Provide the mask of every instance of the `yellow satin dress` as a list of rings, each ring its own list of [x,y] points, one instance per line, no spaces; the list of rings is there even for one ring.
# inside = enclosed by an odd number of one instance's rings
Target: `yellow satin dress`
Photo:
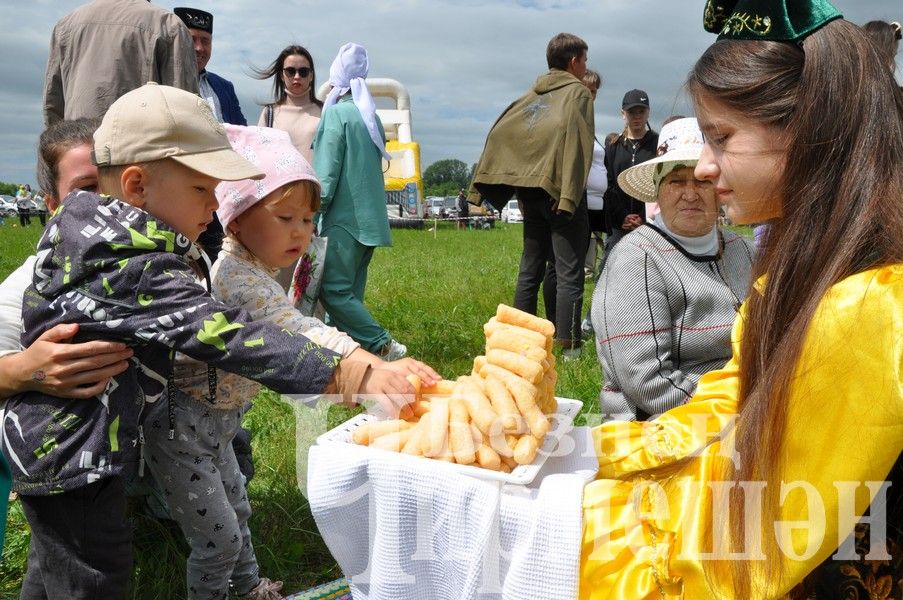
[[[791,388],[779,470],[764,485],[788,487],[777,521],[792,522],[778,564],[769,564],[761,577],[768,577],[769,597],[782,597],[818,565],[834,553],[866,509],[876,491],[862,482],[884,482],[903,446],[903,264],[861,272],[834,285],[822,301],[809,328]],[[743,318],[742,311],[733,331],[734,356],[723,369],[704,374],[692,399],[685,405],[669,411],[650,422],[608,422],[592,430],[600,468],[598,478],[585,488],[583,504],[585,522],[580,571],[580,600],[684,599],[735,598],[724,570],[706,575],[702,564],[713,548],[709,528],[723,532],[725,510],[714,509],[720,461],[732,459],[731,434],[709,444],[736,415],[739,383],[738,348]],[[698,456],[667,479],[633,474],[692,455]],[[859,490],[851,494],[848,484],[834,482],[858,482]]]

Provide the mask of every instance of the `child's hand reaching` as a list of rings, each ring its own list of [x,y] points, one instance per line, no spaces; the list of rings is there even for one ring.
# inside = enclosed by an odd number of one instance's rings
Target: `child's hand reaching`
[[[410,374],[417,375],[425,387],[430,387],[443,378],[431,367],[423,362],[408,357],[389,362],[385,361],[375,367],[381,369],[392,371],[399,374],[404,377]]]
[[[409,418],[412,410],[407,406],[415,400],[415,390],[411,383],[406,379],[404,373],[400,373],[397,369],[379,368],[370,367],[361,382],[359,393],[355,400],[360,404],[378,403],[389,418]],[[416,361],[411,362],[421,364]]]

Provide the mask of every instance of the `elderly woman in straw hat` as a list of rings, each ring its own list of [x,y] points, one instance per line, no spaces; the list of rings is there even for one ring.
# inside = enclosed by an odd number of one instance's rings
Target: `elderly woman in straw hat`
[[[625,237],[609,257],[592,299],[592,321],[595,326],[598,358],[605,378],[599,399],[604,420],[644,420],[688,401],[701,375],[724,364],[731,356],[730,333],[739,306],[747,294],[754,253],[752,242],[718,227],[719,206],[713,183],[694,178],[694,170],[704,143],[696,118],[681,118],[665,124],[660,134],[657,157],[621,172],[617,183],[629,194],[645,202],[659,202],[660,214]]]

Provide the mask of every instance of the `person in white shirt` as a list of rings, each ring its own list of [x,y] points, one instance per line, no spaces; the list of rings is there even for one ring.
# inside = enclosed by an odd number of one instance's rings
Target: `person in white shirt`
[[[100,393],[105,387],[109,378],[125,370],[132,351],[123,343],[99,341],[74,344],[68,342],[78,331],[78,325],[59,325],[50,329],[26,349],[20,346],[22,330],[21,308],[24,290],[30,285],[36,256],[31,255],[0,284],[0,400],[24,391],[38,390],[61,397],[88,398]],[[95,190],[97,183],[97,167],[91,163],[92,135],[99,123],[96,118],[57,121],[41,134],[39,146],[38,177],[40,186],[46,193],[44,200],[51,213],[56,210],[65,196],[75,189]]]

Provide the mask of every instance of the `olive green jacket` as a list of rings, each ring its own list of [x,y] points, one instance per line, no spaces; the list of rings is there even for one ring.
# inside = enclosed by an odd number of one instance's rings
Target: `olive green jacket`
[[[502,114],[489,132],[483,152],[475,170],[468,200],[475,205],[486,199],[500,210],[518,187],[540,188],[547,192],[555,202],[557,209],[573,213],[584,192],[592,156],[594,133],[593,101],[590,92],[578,79],[567,71],[553,69],[538,78],[530,91],[510,105]]]

